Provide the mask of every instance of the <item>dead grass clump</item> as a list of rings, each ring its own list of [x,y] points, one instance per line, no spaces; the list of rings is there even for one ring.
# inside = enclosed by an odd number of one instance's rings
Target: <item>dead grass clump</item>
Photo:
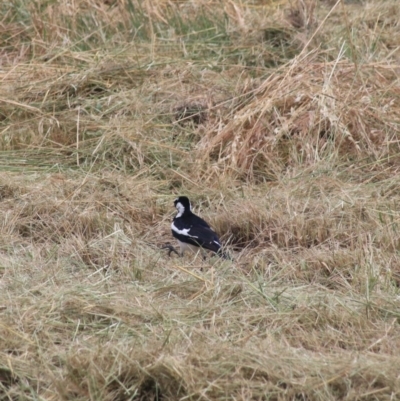
[[[261,185],[255,193],[247,187],[246,199],[239,199],[229,202],[230,207],[220,213],[214,225],[218,232],[224,233],[224,239],[238,249],[251,248],[261,249],[271,246],[276,246],[283,249],[310,248],[321,245],[335,249],[344,248],[357,249],[366,239],[364,234],[354,235],[354,232],[364,233],[369,232],[375,232],[375,245],[385,247],[385,241],[389,238],[381,236],[381,227],[373,208],[374,202],[361,196],[349,203],[343,200],[346,195],[346,185],[335,180],[324,176],[312,179],[305,175],[303,179],[299,177],[296,184],[291,186],[291,192],[287,191],[285,185],[265,188]],[[396,240],[398,236],[391,233],[392,241]]]
[[[300,29],[310,30],[316,28],[315,12],[316,4],[316,0],[298,0],[292,3],[290,8],[288,8],[287,13],[287,19],[290,24],[295,28]]]
[[[104,125],[101,121],[102,118],[115,118],[115,106],[120,100],[112,97],[114,84],[120,84],[123,79],[131,80],[130,73],[121,66],[114,72],[115,66],[108,65],[96,69],[92,73],[87,71],[83,74],[70,74],[69,68],[65,70],[63,76],[59,77],[59,72],[51,67],[46,68],[44,72],[21,68],[14,71],[12,76],[7,77],[13,84],[2,86],[0,108],[0,113],[4,116],[3,123],[8,126],[1,139],[0,145],[3,150],[25,149],[30,146],[36,149],[45,147],[63,149],[68,151],[70,155],[81,148],[85,149],[89,143],[92,151],[99,144],[92,141],[103,134]],[[11,102],[7,100],[11,96],[15,99]]]
[[[248,103],[239,109],[233,110],[220,129],[209,131],[198,144],[198,158],[203,161],[210,158],[220,165],[249,178],[260,177],[272,170],[276,176],[289,167],[293,168],[301,164],[313,165],[324,159],[344,160],[355,157],[360,158],[372,156],[376,159],[386,157],[397,151],[396,144],[391,139],[395,129],[395,122],[400,120],[396,112],[397,108],[391,106],[397,97],[397,89],[390,84],[397,79],[395,74],[384,65],[367,65],[356,71],[353,65],[338,60],[334,63],[317,63],[314,57],[309,57],[305,68],[299,68],[297,61],[281,69],[267,78],[254,93]],[[388,112],[393,125],[387,125]],[[354,94],[354,84],[359,90]]]
[[[120,350],[113,347],[107,347],[103,349],[99,348],[95,356],[90,349],[72,351],[66,362],[67,376],[64,382],[67,391],[65,395],[84,396],[95,395],[103,399],[124,399],[129,396],[141,400],[152,400],[171,399],[185,396],[185,384],[173,359],[165,358],[155,358],[152,354],[147,355],[139,350],[135,351],[127,346]],[[87,380],[89,374],[92,380]]]
[[[207,118],[207,112],[205,106],[201,104],[197,103],[188,103],[175,107],[175,119],[179,124],[184,125],[191,122],[196,126],[205,122]]]
[[[48,176],[42,184],[38,185],[34,179],[32,183],[23,183],[14,182],[13,186],[12,197],[3,200],[8,206],[3,230],[10,234],[14,233],[23,238],[28,238],[33,241],[42,242],[48,241],[60,244],[69,239],[75,238],[83,244],[100,241],[107,237],[125,229],[142,231],[142,225],[153,225],[162,211],[163,205],[147,198],[151,191],[148,180],[141,181],[134,178],[115,179],[115,176],[105,174],[102,178],[88,175],[79,182],[75,182],[62,174]],[[6,189],[8,185],[8,179],[3,181]],[[136,206],[129,205],[133,198]],[[138,197],[137,190],[141,191]]]
[[[294,274],[297,280],[302,280],[327,287],[327,288],[341,290],[349,289],[351,285],[357,285],[355,278],[361,263],[362,258],[361,254],[355,254],[354,251],[347,248],[339,248],[333,241],[330,247],[329,243],[325,246],[315,247],[308,249],[302,249],[298,250],[297,255],[298,261],[296,265]],[[291,254],[287,258],[291,260]]]
[[[50,205],[48,201],[45,205],[26,206],[20,213],[20,220],[16,227],[17,232],[23,237],[30,238],[34,241],[49,241],[60,242],[72,235],[77,235],[87,239],[97,238],[100,235],[106,235],[110,233],[113,227],[113,221],[108,218],[97,213],[92,214],[85,212],[80,213],[75,210],[66,211],[64,208],[60,208],[58,202]]]
[[[363,39],[359,45],[363,49],[364,57],[372,59],[386,58],[388,54],[393,54],[397,53],[397,48],[396,44],[399,39],[399,9],[391,2],[380,1],[376,2],[366,2],[364,6],[359,8],[361,12],[353,14],[351,21],[352,25]]]
[[[3,184],[5,185],[0,185],[0,200],[4,200],[12,198],[17,198],[20,194],[19,195],[20,189],[18,188],[19,187],[12,184],[11,185],[7,184]]]
[[[97,270],[106,274],[110,269],[121,270],[126,264],[130,267],[129,258],[131,255],[129,248],[130,242],[123,238],[121,240],[121,244],[117,243],[119,239],[124,236],[120,229],[111,232],[105,240],[103,236],[97,235],[87,239],[78,232],[71,235],[69,239],[65,240],[58,252],[62,255],[69,258],[71,265],[78,267],[85,267]]]
[[[237,65],[241,65],[252,71],[260,70],[281,65],[299,54],[304,44],[304,38],[309,34],[304,32],[298,33],[302,30],[287,21],[280,8],[278,3],[271,2],[265,12],[254,12],[254,8],[248,4],[240,4],[228,3],[225,7],[225,12],[229,19],[228,31],[230,42],[236,50],[227,54],[230,61]],[[255,7],[261,11],[263,5]]]

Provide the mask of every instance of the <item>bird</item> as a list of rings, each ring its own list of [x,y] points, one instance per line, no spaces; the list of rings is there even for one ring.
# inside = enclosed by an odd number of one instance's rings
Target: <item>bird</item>
[[[172,236],[177,239],[180,245],[181,257],[187,249],[195,252],[208,250],[213,252],[224,259],[228,259],[228,256],[223,252],[221,243],[216,233],[205,220],[194,214],[191,210],[191,205],[187,196],[180,196],[174,200],[174,205],[178,212],[171,223]]]

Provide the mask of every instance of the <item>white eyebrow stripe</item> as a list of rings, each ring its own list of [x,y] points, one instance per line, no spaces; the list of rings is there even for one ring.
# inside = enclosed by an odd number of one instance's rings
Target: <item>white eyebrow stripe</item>
[[[221,245],[218,241],[214,240],[213,242],[218,245],[221,246]]]
[[[197,238],[199,237],[195,236],[189,234],[190,228],[181,230],[176,227],[172,221],[171,228],[172,230],[178,234],[180,234],[189,237],[193,238]]]

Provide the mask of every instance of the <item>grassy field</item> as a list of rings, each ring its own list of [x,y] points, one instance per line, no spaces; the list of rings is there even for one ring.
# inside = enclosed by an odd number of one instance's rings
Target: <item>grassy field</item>
[[[0,3],[0,400],[163,401],[206,400],[400,400],[400,8],[397,0],[256,0],[252,1],[10,0]],[[172,201],[179,195],[189,196],[196,212],[212,224],[234,260],[168,255],[163,245],[174,242],[169,227],[175,212]]]

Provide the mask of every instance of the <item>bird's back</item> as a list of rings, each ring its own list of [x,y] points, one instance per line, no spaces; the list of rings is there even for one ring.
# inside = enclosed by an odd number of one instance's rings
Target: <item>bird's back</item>
[[[185,213],[179,217],[175,217],[172,224],[172,232],[174,237],[181,241],[184,241],[193,245],[202,247],[217,253],[220,250],[221,246],[218,236],[211,228],[206,221],[201,218],[190,211]]]

